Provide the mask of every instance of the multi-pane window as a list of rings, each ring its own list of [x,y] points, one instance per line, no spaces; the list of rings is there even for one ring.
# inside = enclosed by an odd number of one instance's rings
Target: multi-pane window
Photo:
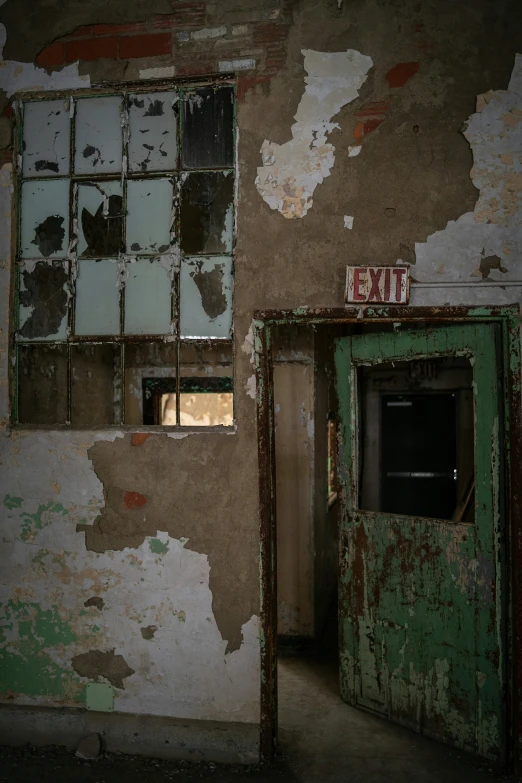
[[[226,84],[69,95],[19,103],[18,223],[15,326],[16,380],[13,410],[16,422],[84,426],[139,424],[231,423],[229,413],[218,415],[232,389],[232,317],[235,168],[235,125],[234,88]],[[182,414],[186,394],[191,395],[196,417]],[[210,411],[203,410],[207,398]]]

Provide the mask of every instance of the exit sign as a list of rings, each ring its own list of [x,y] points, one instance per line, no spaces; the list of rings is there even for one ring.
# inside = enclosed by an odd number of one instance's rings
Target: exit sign
[[[407,304],[409,296],[409,267],[403,266],[347,266],[345,302],[358,304],[373,303]]]

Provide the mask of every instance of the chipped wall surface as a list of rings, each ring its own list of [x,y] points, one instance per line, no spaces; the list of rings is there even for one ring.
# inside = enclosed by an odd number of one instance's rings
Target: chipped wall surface
[[[168,534],[164,520],[154,520],[153,498],[121,489],[121,515],[136,521],[133,541],[131,532],[117,532],[118,522],[115,510],[107,523],[103,518],[107,499],[90,457],[98,447],[114,448],[122,433],[95,435],[86,432],[79,434],[42,433],[36,436],[26,433],[3,439],[1,458],[2,537],[9,556],[2,569],[1,588],[2,617],[1,701],[39,705],[84,705],[88,699],[88,683],[105,682],[117,711],[192,718],[255,722],[258,716],[259,669],[258,624],[256,616],[245,617],[232,640],[229,615],[218,628],[216,601],[227,603],[227,597],[208,587],[214,559],[201,550],[187,527],[187,536]],[[222,632],[228,632],[233,651],[228,653]],[[97,541],[88,544],[98,519],[99,531]],[[172,504],[170,516],[173,523],[179,513]],[[147,518],[152,516],[150,534],[145,528]],[[137,489],[149,492],[142,482]]]
[[[342,307],[346,264],[410,263],[413,280],[411,304],[520,302],[520,288],[490,285],[521,280],[520,197],[520,60],[515,61],[520,10],[507,0],[484,0],[462,5],[449,0],[347,3],[273,0],[269,3],[172,4],[155,0],[145,10],[139,0],[96,0],[64,4],[54,0],[32,9],[32,25],[22,24],[25,4],[7,0],[0,12],[7,28],[6,59],[0,66],[0,340],[0,419],[5,426],[8,415],[12,112],[8,102],[17,90],[72,89],[111,82],[194,77],[231,69],[238,72],[239,181],[234,275],[235,429],[228,434],[200,432],[157,434],[105,431],[2,430],[1,494],[2,550],[3,654],[9,656],[9,682],[2,686],[3,703],[60,705],[85,704],[88,708],[229,721],[259,721],[259,529],[257,451],[251,324],[255,308]],[[41,327],[40,313],[31,310],[35,287],[57,292],[56,323],[59,319],[60,284],[45,261],[24,278],[28,331]],[[186,270],[195,289],[213,288],[230,270],[191,267]],[[90,205],[83,228],[86,250],[102,240],[96,204]],[[200,230],[193,242],[212,241],[217,249],[230,239],[205,224],[199,209]],[[462,133],[478,94],[484,96]],[[222,312],[230,290],[224,288],[219,306]],[[429,287],[432,282],[456,287]]]
[[[469,118],[464,134],[470,144],[474,161],[470,176],[480,193],[473,212],[467,212],[448,224],[444,229],[429,236],[426,242],[415,244],[416,262],[411,275],[419,282],[466,282],[475,281],[522,282],[522,54],[516,56],[507,90],[490,91],[477,97],[477,112]]]
[[[334,146],[326,141],[331,131],[339,126],[331,121],[344,105],[354,100],[372,65],[372,59],[354,50],[332,53],[303,50],[306,87],[295,116],[296,123],[291,127],[292,139],[281,146],[265,139],[261,148],[263,164],[257,171],[256,186],[261,196],[272,209],[276,209],[286,218],[303,218],[313,203],[313,192],[329,173],[335,162]]]

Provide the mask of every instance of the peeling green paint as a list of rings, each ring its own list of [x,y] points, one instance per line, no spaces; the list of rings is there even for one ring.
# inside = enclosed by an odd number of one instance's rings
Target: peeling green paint
[[[149,548],[152,553],[162,555],[167,553],[169,548],[168,541],[164,542],[157,538],[149,539]]]
[[[68,512],[61,503],[51,501],[44,504],[39,504],[37,511],[33,513],[26,512],[20,513],[21,527],[21,532],[20,536],[21,540],[25,542],[32,541],[36,535],[38,531],[42,529],[53,522],[53,515],[58,514],[62,516],[67,516]]]
[[[11,510],[16,508],[20,508],[22,506],[23,500],[21,497],[14,496],[6,494],[4,498],[3,502],[6,507]]]
[[[18,601],[9,601],[2,609],[4,619],[2,626],[10,632],[8,636],[4,631],[0,656],[0,693],[10,691],[33,697],[51,697],[55,700],[79,703],[84,702],[84,685],[71,669],[61,666],[52,659],[47,648],[57,648],[71,644],[78,640],[68,620],[63,620],[57,605],[45,610],[36,603],[25,603]]]
[[[499,523],[499,378],[495,326],[483,324],[433,328],[341,338],[337,343],[336,357],[341,443],[339,475],[347,496],[341,528],[342,546],[341,571],[341,687],[343,698],[353,704],[365,706],[424,733],[489,758],[502,758],[505,733],[503,646],[505,637],[503,567],[498,541]],[[380,361],[406,360],[426,356],[464,355],[474,357],[476,518],[473,525],[358,510],[358,460],[356,366]]]

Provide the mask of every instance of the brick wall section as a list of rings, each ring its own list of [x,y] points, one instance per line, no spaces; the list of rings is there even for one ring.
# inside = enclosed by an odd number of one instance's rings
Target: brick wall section
[[[105,58],[116,60],[154,59],[161,58],[160,64],[174,65],[176,77],[186,77],[237,71],[239,79],[239,98],[243,97],[247,91],[257,84],[268,82],[286,63],[286,43],[290,27],[293,0],[255,0],[244,0],[235,11],[229,11],[220,17],[215,17],[215,4],[210,5],[211,13],[207,12],[207,4],[198,0],[191,2],[173,2],[173,13],[148,17],[144,20],[125,24],[95,24],[83,26],[44,48],[35,59],[38,65],[50,70],[78,61],[90,62]]]

